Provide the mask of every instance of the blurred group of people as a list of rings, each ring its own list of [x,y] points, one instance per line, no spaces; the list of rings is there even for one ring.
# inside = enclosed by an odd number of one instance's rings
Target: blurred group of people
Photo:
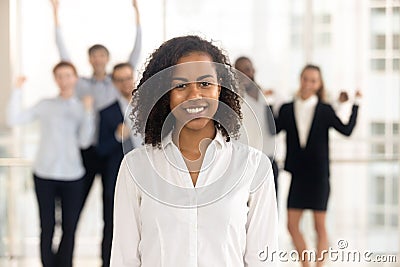
[[[75,233],[80,215],[93,184],[96,175],[100,175],[102,184],[103,225],[103,235],[101,247],[102,266],[109,266],[113,228],[113,205],[115,184],[120,163],[125,153],[142,144],[141,138],[130,134],[129,127],[124,122],[133,90],[135,69],[141,52],[142,38],[139,11],[136,0],[132,1],[136,24],[135,42],[128,61],[115,65],[110,75],[106,71],[110,55],[106,46],[98,44],[91,46],[88,51],[89,61],[93,70],[92,77],[80,77],[73,64],[63,37],[58,15],[59,9],[58,0],[51,0],[54,14],[56,44],[62,61],[53,68],[54,79],[60,91],[57,97],[42,100],[34,106],[28,109],[22,110],[22,88],[26,78],[21,76],[17,78],[8,107],[8,123],[12,126],[36,120],[40,122],[41,141],[33,168],[35,188],[39,209],[41,233],[40,248],[42,264],[46,267],[57,266],[72,266]],[[62,237],[58,248],[54,249],[53,242],[54,229],[56,224],[55,211],[57,207],[61,207],[61,217]]]
[[[101,176],[104,227],[101,248],[102,266],[109,266],[110,262],[113,231],[114,198],[119,168],[126,153],[143,145],[144,141],[143,137],[131,134],[132,122],[128,117],[135,81],[134,76],[141,50],[142,36],[139,12],[136,0],[133,0],[133,9],[136,19],[136,39],[128,61],[115,65],[111,74],[106,73],[106,67],[109,61],[109,50],[101,44],[94,45],[88,50],[89,61],[93,69],[93,75],[88,78],[79,76],[73,64],[63,37],[58,15],[58,0],[50,0],[53,6],[55,27],[55,40],[62,61],[53,68],[53,75],[60,92],[57,97],[42,100],[34,106],[26,110],[21,109],[22,101],[22,88],[25,81],[25,77],[18,77],[8,106],[8,122],[12,126],[36,120],[40,121],[41,140],[33,169],[34,184],[38,202],[41,228],[40,247],[42,264],[46,267],[61,266],[72,266],[75,234],[80,215],[96,176]],[[293,101],[280,105],[273,90],[262,90],[255,80],[255,70],[252,62],[248,57],[242,56],[236,60],[234,66],[246,79],[240,80],[243,118],[243,123],[250,146],[255,142],[255,147],[262,150],[271,160],[275,187],[274,194],[278,192],[279,167],[274,158],[275,152],[274,136],[281,131],[286,131],[286,156],[284,167],[292,176],[287,205],[288,211],[288,229],[296,249],[301,253],[307,247],[300,229],[300,220],[304,210],[313,210],[318,242],[317,249],[319,253],[328,248],[328,237],[325,225],[326,213],[330,190],[329,181],[329,127],[347,136],[351,134],[356,124],[358,109],[357,100],[352,108],[349,118],[339,118],[333,108],[325,100],[325,90],[321,69],[315,65],[306,65],[301,72],[299,89]],[[59,206],[62,211],[61,225],[63,234],[58,248],[54,249],[53,240],[54,229],[56,224],[55,210]],[[346,92],[341,92],[339,103],[347,102],[349,98]],[[362,96],[358,90],[354,98],[358,99]],[[303,261],[303,267],[309,266],[309,262]],[[251,113],[259,120],[256,124]],[[318,262],[318,266],[322,266],[323,262]]]

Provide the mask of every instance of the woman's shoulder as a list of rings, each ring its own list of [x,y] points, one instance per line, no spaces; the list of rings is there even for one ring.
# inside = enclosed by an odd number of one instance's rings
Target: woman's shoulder
[[[124,157],[126,161],[130,162],[135,161],[135,162],[139,162],[145,159],[157,160],[158,157],[163,155],[164,152],[163,152],[162,148],[155,146],[150,145],[152,144],[143,144],[145,145],[136,148],[126,153]]]
[[[252,173],[249,177],[251,179],[249,185],[250,192],[254,192],[258,188],[272,175],[272,165],[269,158],[262,151],[247,145],[239,142],[233,141],[232,144],[233,149],[233,153],[237,152],[239,154],[235,154],[240,158],[239,162],[244,166]]]
[[[257,161],[261,160],[261,161],[270,163],[268,156],[258,149],[243,143],[237,140],[231,140],[233,153],[236,153],[244,158],[246,158],[252,161],[254,160]]]
[[[284,112],[288,112],[293,106],[294,102],[292,101],[290,102],[289,102],[282,104],[282,105],[279,110],[280,110],[280,113]]]

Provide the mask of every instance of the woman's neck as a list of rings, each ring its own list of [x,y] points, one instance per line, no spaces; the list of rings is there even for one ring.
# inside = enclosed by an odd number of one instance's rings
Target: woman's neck
[[[205,127],[200,130],[195,130],[185,127],[179,127],[175,126],[175,130],[179,132],[173,132],[173,141],[178,147],[183,156],[186,165],[189,171],[192,181],[193,185],[196,186],[197,181],[201,168],[205,153],[208,147],[211,142],[215,137],[216,133],[214,123],[211,119]]]
[[[176,131],[177,130],[181,132],[173,132],[173,141],[178,147],[182,154],[187,158],[191,160],[195,160],[202,156],[206,150],[208,146],[214,138],[216,134],[216,131],[213,120],[210,120],[205,127],[200,130],[195,130],[185,127],[175,127]]]
[[[315,95],[316,94],[310,94],[304,95],[300,93],[299,95],[300,99],[304,101],[308,99],[309,99]]]

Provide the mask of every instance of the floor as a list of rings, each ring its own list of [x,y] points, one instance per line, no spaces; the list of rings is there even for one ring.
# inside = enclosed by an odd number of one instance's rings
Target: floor
[[[1,236],[1,231],[5,232],[15,240],[25,240],[22,242],[14,242],[13,246],[7,245],[10,240],[4,240],[0,246],[0,267],[39,267],[41,266],[38,254],[38,225],[36,204],[33,192],[29,181],[15,188],[22,188],[24,193],[19,192],[7,191],[4,193],[15,194],[21,196],[15,199],[15,205],[24,208],[14,213],[14,217],[13,229],[0,229],[0,238]],[[101,188],[99,179],[96,179],[93,189],[89,197],[78,228],[75,252],[75,263],[74,267],[97,267],[101,266],[100,257],[100,241],[102,225],[101,213],[101,205],[99,200],[101,195]],[[397,263],[391,263],[341,262],[327,262],[326,267],[336,267],[352,266],[359,267],[363,266],[372,267],[384,266],[391,267],[400,266],[400,256],[392,252],[391,255],[395,255],[397,259]],[[336,236],[346,236],[349,243],[349,248],[360,247],[359,244],[369,243],[366,236],[357,235],[357,231],[347,232],[343,229],[333,234]],[[293,249],[290,239],[285,227],[285,211],[281,209],[280,214],[282,220],[280,232],[280,247],[289,254]],[[308,243],[312,246],[314,240],[311,217],[306,215],[301,226],[306,234],[307,232]],[[387,232],[376,234],[376,238],[373,238],[374,242],[382,244],[387,244],[391,242],[392,233]],[[278,260],[280,266],[287,267],[289,266],[294,267],[301,265],[297,262],[292,262],[288,255],[281,260]],[[337,248],[337,241],[332,241],[332,248]],[[286,206],[283,200],[278,206],[282,207]],[[284,182],[281,187],[285,187]],[[19,228],[19,232],[14,230]],[[396,237],[392,240],[398,240]],[[25,220],[29,217],[29,221]],[[0,195],[0,198],[5,197]],[[372,235],[375,233],[368,233]]]

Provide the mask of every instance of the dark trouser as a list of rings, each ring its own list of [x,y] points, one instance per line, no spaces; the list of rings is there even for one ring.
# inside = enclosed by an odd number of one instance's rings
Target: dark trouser
[[[60,181],[44,179],[34,175],[34,181],[36,194],[38,202],[41,229],[40,244],[41,259],[44,267],[71,267],[72,263],[75,237],[75,233],[77,226],[81,208],[83,189],[83,179],[72,181]],[[53,251],[53,239],[55,224],[55,209],[57,200],[60,201],[62,212],[62,239],[56,252]]]
[[[109,194],[110,186],[106,178],[107,176],[105,172],[106,170],[106,160],[98,155],[95,147],[93,145],[87,149],[81,151],[84,165],[86,172],[84,180],[84,196],[82,205],[82,209],[88,196],[90,192],[96,174],[100,174],[102,183],[103,191],[102,197],[103,203],[103,219],[104,223],[103,230],[103,236],[101,248],[101,254],[103,265],[101,266],[107,267],[110,263],[111,245],[112,241],[113,221],[113,199],[114,195],[112,190],[112,194]],[[114,188],[115,184],[111,187]]]
[[[83,163],[84,166],[86,171],[84,179],[84,189],[82,207],[83,208],[91,189],[96,174],[100,174],[102,178],[104,176],[105,164],[105,160],[97,154],[96,147],[92,146],[85,150],[81,150],[81,152]]]
[[[104,186],[106,184],[103,177],[103,215],[104,225],[103,229],[102,252],[102,259],[103,267],[107,267],[110,266],[111,247],[112,243],[113,233],[113,219],[114,197],[114,193],[113,195],[114,190],[109,190]],[[112,191],[112,193],[108,192]],[[115,189],[115,184],[114,187]]]
[[[274,177],[275,188],[276,192],[276,196],[278,196],[278,181],[279,169],[277,164],[273,157],[269,157],[272,164],[273,173]]]

